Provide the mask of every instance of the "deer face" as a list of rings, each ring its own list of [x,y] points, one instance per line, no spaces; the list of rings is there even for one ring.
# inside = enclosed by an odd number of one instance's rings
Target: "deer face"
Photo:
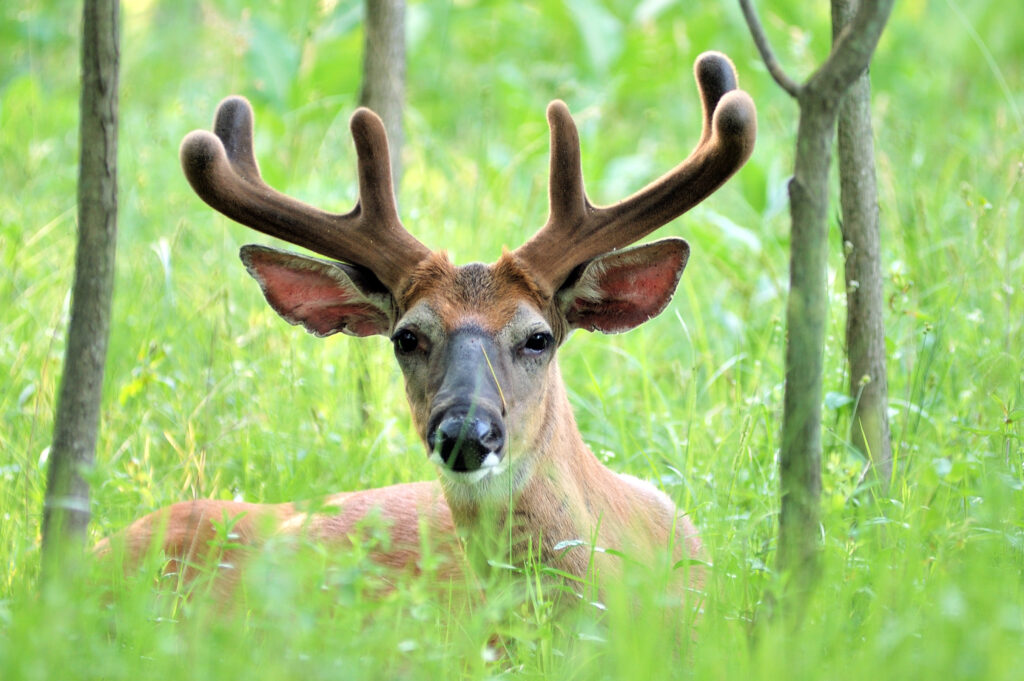
[[[549,406],[561,396],[562,384],[554,355],[568,333],[577,328],[614,332],[627,330],[662,311],[674,292],[688,256],[686,241],[672,239],[594,259],[552,297],[545,296],[529,271],[508,254],[492,266],[473,264],[458,268],[431,262],[425,270],[421,291],[415,280],[407,312],[398,319],[391,337],[404,377],[413,417],[430,457],[440,468],[450,494],[464,493],[477,498],[516,492],[529,477],[540,454],[548,449],[553,418],[565,413]]]
[[[435,255],[414,278],[403,306],[407,310],[397,321],[391,336],[396,356],[405,378],[406,390],[415,423],[433,461],[438,464],[449,486],[482,488],[518,486],[535,429],[527,407],[533,396],[540,398],[552,370],[555,341],[552,327],[542,314],[543,298],[524,274],[509,260],[492,267],[477,263],[455,268],[442,255]]]
[[[557,348],[574,328],[612,332],[625,331],[660,313],[671,299],[690,251],[682,239],[668,239],[598,257],[579,269],[553,296],[544,295],[531,272],[509,253],[493,265],[471,264],[455,268],[441,252],[430,255],[415,271],[400,300],[390,293],[367,272],[359,268],[259,246],[246,246],[241,255],[249,271],[260,284],[270,305],[285,319],[321,336],[337,333],[389,336],[404,376],[407,396],[418,432],[451,494],[479,499],[518,490],[531,473],[537,457],[547,449],[552,419],[562,412],[548,407],[561,395],[562,386],[554,356]]]

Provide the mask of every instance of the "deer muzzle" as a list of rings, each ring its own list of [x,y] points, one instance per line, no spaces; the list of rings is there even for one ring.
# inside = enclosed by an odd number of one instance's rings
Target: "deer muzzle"
[[[427,429],[427,445],[435,462],[451,473],[475,473],[500,467],[505,451],[506,433],[503,404],[499,383],[500,359],[496,345],[492,337],[480,329],[472,328],[454,332],[449,338],[443,379],[434,399]]]
[[[474,416],[453,414],[446,416],[428,436],[428,442],[432,451],[438,454],[446,467],[455,472],[472,472],[490,465],[496,465],[500,462],[504,441],[504,432],[501,424],[489,418],[478,418]]]

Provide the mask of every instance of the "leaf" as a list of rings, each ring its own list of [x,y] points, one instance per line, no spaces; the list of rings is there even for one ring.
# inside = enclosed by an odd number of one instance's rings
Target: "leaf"
[[[708,221],[716,227],[723,237],[742,244],[756,254],[760,254],[762,250],[762,243],[759,237],[751,230],[741,226],[734,222],[724,215],[711,210],[706,209],[704,213]]]
[[[553,551],[563,551],[572,548],[585,545],[588,543],[580,539],[572,539],[570,540],[564,540],[559,542],[553,547]]]
[[[932,467],[935,473],[941,478],[945,478],[951,474],[953,470],[953,462],[948,458],[943,457],[932,460]]]
[[[19,394],[17,400],[17,407],[20,409],[24,408],[26,403],[36,392],[36,385],[33,383],[29,383]]]
[[[300,50],[282,30],[260,19],[253,19],[253,33],[247,56],[248,66],[260,92],[267,98],[279,106],[286,104],[291,86],[296,77],[300,58]]]
[[[581,35],[590,61],[598,72],[607,72],[612,63],[622,53],[624,42],[622,23],[597,0],[567,0],[567,5]]]
[[[634,20],[643,23],[654,21],[667,9],[676,2],[673,0],[642,0],[634,11],[633,16]]]
[[[826,408],[833,410],[838,410],[853,403],[854,399],[848,395],[836,392],[828,392],[825,396],[824,404]]]

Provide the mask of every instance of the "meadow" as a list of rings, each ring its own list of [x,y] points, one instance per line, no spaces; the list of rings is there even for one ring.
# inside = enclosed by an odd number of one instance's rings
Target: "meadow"
[[[428,246],[447,249],[457,263],[493,260],[528,237],[546,219],[547,101],[564,98],[579,123],[587,191],[600,204],[620,199],[679,162],[698,139],[700,108],[690,73],[694,57],[708,48],[728,52],[759,109],[759,145],[743,170],[706,202],[656,234],[687,237],[694,251],[674,300],[662,316],[621,337],[576,333],[559,352],[562,369],[584,438],[609,466],[653,481],[694,517],[708,548],[710,566],[700,620],[664,626],[676,614],[647,583],[611,585],[606,608],[563,620],[537,580],[528,607],[457,612],[420,579],[379,598],[365,546],[340,557],[318,549],[264,557],[243,602],[226,613],[198,584],[189,596],[151,569],[102,589],[80,585],[46,598],[39,596],[39,531],[55,397],[61,371],[75,240],[79,2],[10,0],[0,8],[0,561],[0,679],[544,678],[549,679],[1019,679],[1024,668],[1024,371],[1024,4],[965,0],[898,1],[871,68],[883,236],[890,398],[895,471],[887,493],[863,482],[864,459],[846,445],[849,418],[844,357],[845,297],[837,210],[831,223],[829,340],[826,347],[822,578],[797,628],[767,617],[774,574],[788,255],[787,174],[791,171],[797,108],[763,69],[736,3],[606,0],[413,2],[408,10],[408,96],[400,205],[406,226]],[[217,102],[228,93],[246,94],[256,109],[256,153],[269,185],[328,209],[348,211],[355,199],[355,167],[347,123],[359,95],[361,1],[280,2],[128,0],[122,12],[119,264],[92,501],[91,542],[162,505],[199,496],[275,503],[436,476],[409,421],[400,375],[387,339],[314,338],[278,319],[236,258],[240,244],[270,241],[214,213],[191,192],[178,166],[177,147],[188,130],[208,127]],[[828,3],[766,0],[757,4],[778,56],[790,73],[804,78],[829,52]],[[495,631],[515,642],[495,661],[484,648]],[[109,566],[87,566],[98,581]]]

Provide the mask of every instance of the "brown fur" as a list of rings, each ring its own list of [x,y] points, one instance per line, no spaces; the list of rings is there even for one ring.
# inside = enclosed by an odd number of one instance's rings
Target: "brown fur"
[[[550,360],[539,376],[520,377],[496,360],[497,378],[508,400],[509,453],[530,472],[521,488],[503,497],[478,500],[454,492],[446,479],[438,483],[414,483],[340,494],[325,499],[321,511],[306,514],[294,504],[266,505],[207,500],[181,503],[139,519],[121,534],[128,566],[137,565],[166,525],[162,545],[173,570],[185,569],[186,579],[196,576],[194,565],[226,564],[219,591],[230,594],[244,564],[246,549],[231,548],[211,558],[211,547],[218,546],[217,526],[225,515],[234,518],[232,543],[252,548],[275,536],[300,535],[344,547],[368,515],[379,515],[389,528],[391,544],[375,552],[374,560],[391,569],[419,572],[420,528],[426,528],[438,552],[446,557],[443,577],[451,578],[463,571],[463,548],[455,536],[461,537],[475,570],[486,577],[488,561],[522,563],[529,555],[583,581],[596,574],[602,581],[618,579],[624,569],[620,559],[600,549],[618,550],[640,565],[674,563],[685,557],[702,555],[695,528],[662,494],[625,479],[603,466],[582,442],[555,359]],[[484,328],[497,335],[526,307],[540,317],[552,314],[552,304],[541,297],[519,264],[507,256],[493,266],[471,265],[455,268],[443,254],[435,254],[412,276],[407,300],[425,305],[439,317],[448,333],[467,325]],[[428,389],[408,391],[414,419],[423,439],[432,397]],[[695,569],[686,581],[683,570],[672,589],[682,599],[686,587],[700,586],[703,577]],[[583,542],[568,549],[555,549],[560,542]],[[105,554],[111,547],[106,539],[97,550]],[[508,542],[510,518],[512,543]]]
[[[474,322],[486,331],[495,332],[504,326],[512,316],[521,301],[528,301],[542,309],[549,304],[550,298],[544,295],[519,261],[506,252],[496,264],[489,266],[477,262],[456,268],[443,250],[430,255],[414,270],[399,301],[399,308],[406,311],[419,302],[429,300],[432,307],[450,331],[457,325]]]
[[[340,493],[326,497],[316,512],[305,512],[294,503],[262,504],[206,499],[177,503],[144,516],[113,537],[101,540],[93,550],[98,557],[121,557],[126,573],[135,570],[160,541],[159,548],[167,560],[162,567],[163,575],[181,575],[187,584],[206,572],[215,572],[215,592],[229,600],[244,570],[245,563],[251,552],[273,537],[302,537],[343,548],[361,534],[361,525],[371,517],[377,519],[387,528],[389,543],[374,548],[371,555],[375,562],[387,568],[406,573],[420,574],[420,556],[425,541],[443,558],[434,576],[447,580],[466,576],[451,516],[437,482],[417,482],[361,491]]]

